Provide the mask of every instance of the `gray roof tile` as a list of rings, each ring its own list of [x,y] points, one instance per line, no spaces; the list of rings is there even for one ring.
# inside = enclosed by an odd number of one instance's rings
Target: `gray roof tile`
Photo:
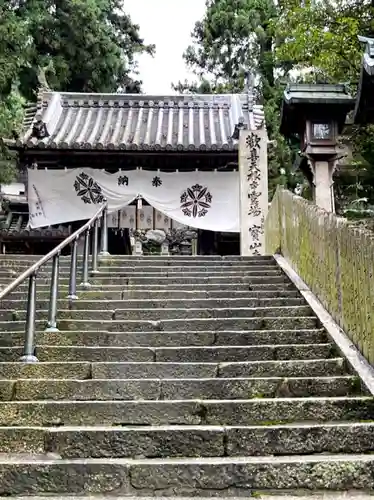
[[[347,86],[343,84],[289,84],[284,93],[284,102],[288,104],[305,103],[309,104],[322,103],[352,103],[354,98],[349,94]]]
[[[356,103],[353,118],[354,123],[363,125],[372,124],[374,121],[374,102],[373,93],[374,71],[374,38],[371,38],[359,36],[359,41],[366,44],[365,51],[362,58],[361,71],[356,100]]]
[[[29,217],[27,212],[14,212],[10,211],[5,213],[5,214],[0,221],[0,239],[2,240],[11,238],[12,239],[43,238],[47,239],[51,238],[64,239],[68,237],[71,233],[68,225],[61,225],[49,226],[44,228],[30,229],[28,226],[28,221]]]
[[[24,132],[16,145],[34,148],[79,149],[195,151],[233,150],[237,149],[237,142],[232,138],[236,125],[242,124],[252,129],[260,127],[265,122],[262,106],[254,105],[247,94],[227,95],[190,95],[160,96],[117,94],[87,94],[48,92],[43,92],[33,118],[28,114],[25,124]],[[38,123],[46,125],[47,136],[43,138],[36,130]]]
[[[370,76],[374,76],[374,38],[371,38],[359,36],[359,41],[363,43],[366,43],[366,48],[365,52],[363,56],[362,63],[363,68]]]

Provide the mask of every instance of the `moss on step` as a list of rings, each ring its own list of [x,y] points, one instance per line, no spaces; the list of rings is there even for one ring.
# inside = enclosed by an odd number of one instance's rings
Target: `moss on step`
[[[21,319],[20,313],[18,312],[19,311],[13,310],[11,314],[11,321],[20,321]]]

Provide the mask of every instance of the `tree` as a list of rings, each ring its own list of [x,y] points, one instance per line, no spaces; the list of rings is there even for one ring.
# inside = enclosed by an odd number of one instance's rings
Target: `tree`
[[[297,0],[289,0],[281,5],[279,17],[276,22],[272,22],[277,44],[275,52],[276,63],[283,66],[288,65],[299,72],[299,78],[307,81],[323,83],[345,83],[349,85],[352,93],[356,93],[361,67],[363,48],[358,39],[358,35],[372,36],[374,32],[374,2],[370,0],[341,0],[337,1],[325,0],[307,1],[302,7]],[[353,149],[353,159],[351,171],[337,178],[338,205],[344,206],[353,199],[367,197],[370,203],[374,204],[374,191],[372,187],[374,179],[374,127],[351,126],[347,134],[348,140]]]
[[[205,16],[202,21],[197,22],[192,33],[193,44],[188,47],[184,55],[187,64],[201,81],[190,86],[186,83],[180,83],[174,87],[186,91],[208,90],[209,82],[205,75],[211,75],[212,83],[209,90],[216,92],[242,92],[245,84],[245,74],[249,71],[254,74],[256,99],[264,104],[267,125],[269,136],[275,143],[269,152],[269,178],[271,195],[284,169],[289,183],[295,183],[291,172],[292,152],[279,132],[279,123],[283,86],[279,78],[280,67],[275,64],[273,48],[275,41],[274,25],[271,21],[277,19],[279,8],[274,0],[207,0]]]
[[[32,54],[29,67],[25,67],[21,73],[21,90],[24,95],[29,95],[36,85],[38,68],[46,66],[52,60],[54,71],[48,75],[51,87],[57,90],[89,92],[110,92],[130,89],[140,92],[140,82],[132,81],[131,74],[135,67],[134,55],[144,51],[153,54],[154,45],[145,45],[139,34],[139,29],[123,11],[120,0],[47,0],[40,2],[33,0],[24,0],[19,7],[18,12],[21,17],[28,19],[30,34],[32,38]]]
[[[35,100],[38,86],[38,76],[41,68],[48,68],[48,81],[52,89],[65,91],[88,92],[140,91],[141,83],[132,77],[136,72],[135,55],[142,52],[154,53],[154,46],[145,44],[139,33],[139,27],[131,22],[130,18],[123,10],[120,0],[0,0],[0,137],[9,137],[19,128],[22,99]],[[10,169],[5,169],[9,155],[3,142],[0,152],[0,183],[9,180]]]
[[[277,63],[284,67],[287,63],[292,70],[308,70],[305,77],[313,81],[321,81],[325,83],[348,82],[356,90],[359,76],[362,47],[359,42],[358,35],[368,34],[371,29],[370,3],[365,1],[347,0],[334,1],[326,0],[309,1],[302,5],[296,0],[290,0],[281,6],[277,21],[272,23],[277,42],[275,53]]]
[[[17,13],[14,9],[12,2],[4,2],[0,4],[0,119],[0,137],[10,137],[14,131],[18,129],[22,121],[22,108],[23,100],[18,91],[16,82],[21,69],[26,65],[30,46],[28,38],[28,28],[26,20],[19,20]],[[15,164],[13,155],[10,154],[4,143],[0,139],[0,183],[6,183],[11,181],[15,174]]]
[[[21,126],[23,117],[23,108],[24,100],[16,89],[14,89],[5,97],[0,99],[0,137],[8,137],[15,136]],[[5,143],[0,138],[0,183],[6,184],[12,182],[16,173],[16,160],[15,155],[8,150]]]
[[[27,64],[27,58],[29,53],[28,30],[27,21],[19,19],[16,12],[12,6],[11,2],[0,1],[0,65],[1,69],[0,76],[0,97],[6,96],[11,92],[12,82],[17,79],[21,68]]]
[[[194,69],[199,76],[208,73],[213,75],[216,81],[222,80],[230,85],[233,90],[242,88],[244,72],[251,68],[256,68],[262,76],[272,85],[274,77],[272,59],[272,33],[269,29],[269,21],[276,16],[276,8],[273,0],[207,0],[206,12],[203,20],[196,23],[195,27],[192,33],[193,44],[187,48],[184,56],[188,65]]]
[[[296,146],[286,142],[279,134],[280,112],[284,87],[290,81],[327,83],[347,83],[354,94],[357,88],[363,49],[358,40],[358,34],[370,36],[374,34],[374,0],[208,0],[204,19],[197,23],[192,33],[193,43],[186,51],[184,56],[187,63],[200,80],[191,85],[179,83],[179,91],[206,91],[211,79],[210,90],[220,92],[243,91],[245,70],[251,70],[255,76],[255,88],[258,100],[263,103],[270,139],[276,140],[277,146],[269,149],[269,166],[270,196],[277,182],[286,182],[290,188],[302,178],[293,171],[292,165],[295,158]],[[360,179],[361,195],[374,195],[369,185],[374,180],[374,131],[372,127],[352,127],[348,138],[353,146],[355,166],[360,165],[366,172],[367,189],[363,187]],[[286,176],[279,175],[285,170]]]

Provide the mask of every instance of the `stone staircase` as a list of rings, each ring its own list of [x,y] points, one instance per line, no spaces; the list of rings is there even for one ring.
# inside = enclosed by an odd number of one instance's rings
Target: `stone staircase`
[[[23,366],[17,362],[22,350],[27,288],[23,285],[0,304],[0,496],[24,495],[197,496],[258,496],[262,494],[313,491],[373,490],[374,481],[374,401],[327,336],[313,312],[271,257],[245,258],[236,257],[142,258],[113,257],[103,262],[88,291],[80,291],[78,302],[66,301],[69,261],[61,258],[59,314],[60,333],[44,333],[48,307],[49,273],[48,265],[38,276],[36,353],[41,363]],[[0,285],[32,264],[32,258],[3,256],[0,261]]]

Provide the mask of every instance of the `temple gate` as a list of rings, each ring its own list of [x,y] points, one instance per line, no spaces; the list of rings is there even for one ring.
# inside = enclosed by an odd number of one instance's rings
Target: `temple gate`
[[[192,228],[201,240],[204,232],[215,232],[222,241],[223,235],[237,241],[237,253],[244,255],[259,255],[264,253],[264,222],[268,205],[267,182],[267,137],[262,107],[253,103],[251,91],[234,95],[190,95],[158,96],[118,94],[86,94],[53,92],[48,89],[40,89],[37,103],[28,106],[23,131],[17,140],[8,141],[8,146],[19,153],[22,173],[28,171],[29,230],[66,226],[91,217],[96,205],[107,199],[109,206],[109,226],[117,233],[125,230],[136,236],[138,231],[159,230],[168,233]],[[164,188],[163,199],[152,193],[161,193]]]

